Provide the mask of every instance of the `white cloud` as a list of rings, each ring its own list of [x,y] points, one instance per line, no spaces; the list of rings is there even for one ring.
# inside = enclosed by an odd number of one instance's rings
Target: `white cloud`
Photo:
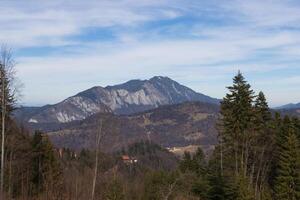
[[[159,3],[159,1],[154,1],[150,3],[146,1],[125,1],[91,0],[87,2],[78,0],[74,1],[63,1],[59,0],[47,1],[41,1],[39,2],[31,0],[26,2],[14,1],[7,1],[1,2],[0,23],[1,25],[0,40],[15,46],[16,47],[25,47],[55,45],[63,45],[67,43],[63,37],[75,34],[79,34],[83,28],[90,27],[128,26],[134,26],[140,23],[157,19],[169,19],[177,17],[180,14],[176,11],[171,9],[151,9],[147,11],[147,6],[159,6],[166,3]]]
[[[34,47],[50,47],[59,48],[56,52],[42,56],[25,56],[17,58],[19,75],[25,84],[25,103],[35,98],[37,102],[53,103],[89,86],[111,84],[133,78],[147,78],[153,75],[167,75],[173,77],[197,90],[213,96],[221,97],[224,93],[224,88],[231,80],[231,76],[239,69],[251,75],[294,69],[299,69],[298,63],[300,52],[300,32],[299,28],[300,14],[300,5],[292,1],[267,0],[263,1],[256,0],[250,1],[239,0],[227,1],[199,1],[171,0],[164,1],[152,0],[125,0],[117,1],[107,0],[73,1],[69,0],[37,1],[31,0],[26,2],[18,1],[3,1],[0,6],[0,41],[13,46],[17,50]],[[94,27],[112,30],[116,39],[112,41],[95,41],[83,42],[70,36],[79,36],[85,33],[85,28]],[[276,97],[277,103],[280,96],[274,94],[295,83],[285,80],[282,88],[272,90],[269,96]],[[50,100],[44,91],[55,90],[57,83],[64,84]],[[161,25],[158,23],[172,19],[180,22]],[[156,26],[152,27],[143,26],[150,22],[156,22]],[[179,20],[186,17],[190,21],[186,23]],[[217,80],[214,83],[212,76]],[[201,82],[201,86],[196,85]]]
[[[264,28],[269,27],[274,27],[278,28],[280,26],[294,26],[299,27],[300,14],[299,11],[299,2],[295,1],[285,0],[287,1],[275,0],[270,0],[258,1],[260,0],[248,1],[238,0],[234,3],[230,4],[233,8],[236,11],[245,17],[246,22],[255,24],[255,26],[259,26]]]

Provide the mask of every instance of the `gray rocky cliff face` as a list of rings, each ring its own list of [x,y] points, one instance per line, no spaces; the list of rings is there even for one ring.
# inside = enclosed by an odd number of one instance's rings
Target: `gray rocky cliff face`
[[[120,85],[101,87],[94,87],[84,91],[57,104],[45,106],[37,109],[30,115],[22,113],[18,116],[26,116],[24,120],[28,123],[65,123],[77,120],[81,120],[96,113],[103,112],[103,113],[112,112],[116,114],[126,115],[144,111],[158,107],[162,105],[168,105],[191,101],[196,101],[208,103],[218,104],[219,100],[194,91],[190,88],[186,87],[167,77],[156,76],[148,80],[132,80]],[[28,109],[25,109],[28,113]]]

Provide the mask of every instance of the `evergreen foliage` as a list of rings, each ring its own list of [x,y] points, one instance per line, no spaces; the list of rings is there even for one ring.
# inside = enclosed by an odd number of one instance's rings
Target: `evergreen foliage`
[[[274,190],[275,188],[275,195],[276,199],[280,199],[293,200],[300,199],[300,151],[299,140],[297,137],[296,132],[298,131],[293,122],[287,117],[284,117],[283,125],[278,136],[278,140],[277,146],[278,144],[277,157],[277,168]]]
[[[61,175],[62,172],[54,152],[53,147],[49,140],[47,136],[38,131],[36,131],[33,137],[32,144],[33,155],[32,160],[32,165],[33,169],[32,174],[32,180],[33,194],[37,194],[42,192],[46,190],[49,190],[58,192],[62,184]]]
[[[223,100],[221,104],[220,134],[220,147],[215,149],[219,151],[219,162],[221,172],[217,172],[219,176],[211,175],[211,181],[216,182],[216,179],[222,180],[220,176],[230,183],[228,188],[224,187],[222,191],[216,184],[212,186],[211,191],[219,190],[222,195],[220,198],[227,199],[270,199],[274,196],[278,199],[297,199],[299,191],[298,181],[299,173],[299,143],[299,126],[298,119],[290,120],[287,116],[283,120],[278,113],[273,119],[265,97],[261,91],[256,97],[253,91],[240,72],[233,78],[233,86],[228,87],[229,92]]]
[[[123,200],[125,199],[124,190],[123,192],[123,187],[122,183],[115,178],[110,182],[107,188],[107,191],[105,197],[106,200]]]

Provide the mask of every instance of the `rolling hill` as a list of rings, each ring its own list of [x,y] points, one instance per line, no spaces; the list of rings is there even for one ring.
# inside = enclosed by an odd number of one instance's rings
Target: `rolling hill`
[[[185,147],[190,145],[194,145],[203,147],[205,151],[209,151],[217,142],[217,132],[215,126],[219,113],[219,105],[197,102],[187,102],[179,104],[163,106],[155,109],[127,116],[121,116],[110,113],[98,113],[89,117],[85,120],[64,124],[56,130],[48,132],[49,137],[57,147],[65,147],[74,149],[91,148],[95,147],[96,137],[100,130],[101,124],[103,124],[102,129],[103,138],[101,147],[103,152],[111,152],[119,150],[138,141],[147,140],[158,144],[166,148],[179,147]]]

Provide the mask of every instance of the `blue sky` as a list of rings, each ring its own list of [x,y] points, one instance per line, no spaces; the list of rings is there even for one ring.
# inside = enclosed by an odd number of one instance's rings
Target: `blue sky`
[[[235,73],[240,69],[256,91],[262,90],[266,94],[271,106],[276,106],[287,103],[300,101],[300,1],[278,0],[165,0],[92,0],[86,1],[82,0],[20,1],[2,0],[0,6],[0,42],[12,47],[17,63],[18,76],[24,84],[22,104],[27,105],[39,105],[55,103],[90,87],[97,85],[105,86],[120,83],[132,79],[146,79],[156,75],[167,76],[199,92],[215,97],[222,98],[226,92],[225,87],[231,84],[231,80]]]

